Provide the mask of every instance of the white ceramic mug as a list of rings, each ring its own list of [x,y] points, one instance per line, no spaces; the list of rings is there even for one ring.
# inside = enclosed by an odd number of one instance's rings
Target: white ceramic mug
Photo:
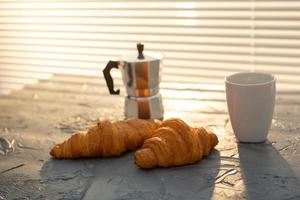
[[[226,93],[227,105],[231,123],[236,138],[241,142],[264,142],[266,139],[271,125],[274,108],[276,91],[276,80],[273,75],[264,73],[247,72],[245,73],[238,73],[225,77]]]

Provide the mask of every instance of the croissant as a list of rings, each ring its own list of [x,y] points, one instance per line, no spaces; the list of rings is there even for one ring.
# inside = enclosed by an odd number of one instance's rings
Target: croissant
[[[142,168],[152,168],[156,166],[166,167],[175,166],[194,163],[195,162],[201,160],[203,156],[207,156],[212,149],[218,144],[218,139],[216,135],[210,132],[204,128],[193,128],[189,127],[186,123],[179,119],[170,119],[162,122],[151,138],[145,140],[142,145],[141,149],[135,152],[135,164]]]
[[[87,131],[83,131],[75,133],[69,138],[63,142],[54,146],[50,152],[50,155],[56,158],[70,158],[93,157],[105,157],[118,156],[124,152],[129,150],[133,150],[140,146],[144,140],[151,137],[154,131],[159,125],[160,121],[149,120],[135,119],[130,119],[128,120],[117,121],[112,123],[107,120],[102,120],[96,125],[92,127]]]

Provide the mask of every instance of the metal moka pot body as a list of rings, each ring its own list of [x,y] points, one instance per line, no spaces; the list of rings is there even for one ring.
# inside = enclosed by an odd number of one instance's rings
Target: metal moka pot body
[[[133,61],[127,60],[121,61],[119,66],[122,73],[122,77],[126,90],[128,96],[137,97],[146,97],[154,95],[159,92],[159,85],[161,77],[160,73],[161,61],[158,59],[152,59],[150,58],[144,61],[140,60]]]
[[[153,119],[161,119],[163,115],[163,111],[162,100],[161,96],[159,92],[159,86],[161,78],[162,57],[161,56],[157,58],[149,56],[143,54],[143,45],[138,43],[137,47],[138,51],[138,55],[123,56],[120,61],[109,61],[106,67],[103,72],[110,94],[119,94],[120,90],[114,88],[114,83],[112,78],[110,74],[111,69],[116,68],[121,70],[123,82],[126,89],[127,96],[125,99],[125,117],[127,118],[134,117],[132,118]]]
[[[160,92],[156,94],[149,97],[137,97],[127,96],[125,99],[125,113],[124,113],[126,118],[131,118],[152,119],[158,119],[162,120],[164,111],[163,109],[162,98]]]

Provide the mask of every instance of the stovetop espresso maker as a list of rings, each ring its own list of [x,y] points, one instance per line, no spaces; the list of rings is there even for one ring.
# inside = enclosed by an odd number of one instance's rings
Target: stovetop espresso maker
[[[155,119],[163,119],[163,107],[161,94],[159,92],[159,85],[161,76],[160,71],[162,59],[149,56],[143,54],[144,45],[138,42],[137,46],[138,54],[134,55],[125,56],[119,61],[109,61],[105,68],[103,72],[109,92],[114,95],[119,95],[120,91],[119,89],[114,89],[114,83],[110,73],[111,69],[116,68],[121,70],[123,82],[126,87],[127,96],[125,98],[125,117],[128,118]]]

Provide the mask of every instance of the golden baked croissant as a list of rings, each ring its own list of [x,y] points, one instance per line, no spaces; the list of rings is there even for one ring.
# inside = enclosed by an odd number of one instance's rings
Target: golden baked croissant
[[[50,152],[50,155],[57,158],[70,158],[93,157],[104,156],[102,157],[118,156],[124,152],[129,150],[133,150],[140,146],[144,140],[150,137],[153,133],[155,129],[159,126],[160,122],[152,120],[132,119],[127,120],[117,121],[112,123],[107,120],[103,120],[99,122],[96,126],[91,127],[88,131],[84,131],[78,132],[74,134],[69,138],[60,144],[55,145]]]
[[[193,163],[202,159],[202,157],[208,155],[211,150],[217,145],[218,139],[216,135],[208,131],[204,128],[193,128],[189,127],[186,123],[179,119],[168,119],[170,120],[163,121],[156,131],[154,132],[152,137],[144,141],[142,145],[141,149],[135,152],[135,162],[139,167],[144,168],[152,168],[156,166],[166,167],[173,166],[188,164]]]

